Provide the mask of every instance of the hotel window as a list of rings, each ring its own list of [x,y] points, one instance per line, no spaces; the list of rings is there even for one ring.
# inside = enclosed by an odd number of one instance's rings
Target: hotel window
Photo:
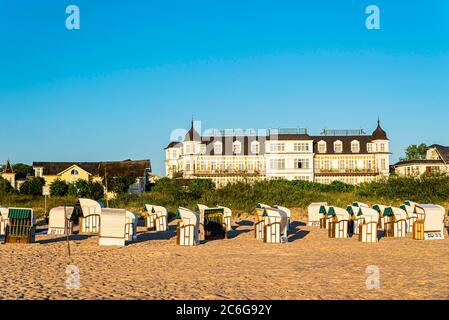
[[[354,160],[349,160],[348,162],[348,166],[349,170],[354,170]]]
[[[270,162],[270,169],[275,170],[280,170],[285,169],[285,159],[271,159]]]
[[[200,164],[200,169],[203,171],[207,170],[206,161],[201,161]]]
[[[172,152],[172,158],[176,159],[177,157],[177,152],[178,151],[174,150]]]
[[[260,151],[260,146],[258,141],[253,141],[251,144],[251,152],[254,154],[258,154]]]
[[[295,159],[294,162],[294,168],[297,169],[309,169],[309,159]]]
[[[381,159],[381,170],[386,170],[386,160],[385,159]]]
[[[372,161],[371,160],[367,160],[366,163],[366,169],[371,170],[372,168]]]
[[[210,165],[212,173],[213,172],[216,170],[216,165],[215,161],[211,161]]]
[[[380,152],[385,152],[385,144],[383,143],[381,144],[380,145]]]
[[[294,143],[294,151],[297,152],[305,152],[309,151],[309,144],[307,143]]]
[[[185,154],[190,154],[190,145],[186,145],[185,148]]]
[[[298,180],[309,181],[309,176],[295,176],[295,180]]]
[[[185,166],[186,167],[186,171],[189,171],[190,169],[190,162],[191,161],[187,160]]]
[[[221,154],[222,152],[222,143],[220,142],[215,142],[214,147],[214,154]]]
[[[368,153],[372,153],[373,151],[373,143],[367,143],[367,149]]]
[[[283,143],[271,143],[270,146],[270,151],[273,152],[281,152],[285,151],[285,144]]]
[[[326,142],[322,141],[321,140],[318,144],[318,152],[321,153],[326,153],[327,149]]]
[[[334,152],[337,153],[342,153],[343,145],[341,141],[337,141],[335,142],[334,143]]]
[[[71,175],[75,175],[74,176],[79,174],[78,170],[74,169],[71,171]]]
[[[351,144],[351,152],[354,153],[359,153],[360,151],[360,143],[357,141],[352,141]]]
[[[254,164],[252,160],[248,161],[248,170],[252,171],[253,169],[254,171]]]
[[[324,169],[329,170],[330,168],[330,160],[324,160]]]
[[[257,161],[257,169],[258,171],[262,171],[263,169],[263,162],[261,161]]]
[[[339,163],[339,169],[341,170],[345,170],[345,160],[340,160]]]
[[[244,169],[244,164],[242,160],[241,159],[238,163],[238,169],[239,171],[243,171]]]
[[[225,161],[221,161],[220,164],[220,171],[222,171],[222,172],[226,170],[226,162]]]
[[[235,141],[233,144],[233,153],[236,154],[240,154],[241,152],[241,143],[239,141]]]

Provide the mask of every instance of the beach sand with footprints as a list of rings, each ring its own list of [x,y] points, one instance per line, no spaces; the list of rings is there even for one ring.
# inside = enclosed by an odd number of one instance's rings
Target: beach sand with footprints
[[[210,241],[195,247],[181,247],[176,245],[176,224],[172,221],[169,232],[147,232],[143,226],[139,226],[138,242],[122,247],[98,247],[98,237],[73,235],[70,242],[71,257],[69,259],[66,237],[37,234],[36,243],[29,245],[0,244],[0,299],[233,299],[449,299],[449,238],[445,230],[446,239],[437,241],[414,241],[409,234],[405,239],[383,238],[376,244],[358,242],[356,237],[348,239],[329,239],[326,230],[305,226],[305,220],[292,222],[288,244],[266,244],[254,238],[254,232],[251,218],[240,218],[234,221],[234,229],[229,234],[229,239]],[[366,282],[370,274],[366,272],[370,265],[378,266],[380,273],[380,289],[367,289]],[[75,265],[79,270],[79,289],[66,287],[68,265]],[[43,233],[46,226],[39,226]]]

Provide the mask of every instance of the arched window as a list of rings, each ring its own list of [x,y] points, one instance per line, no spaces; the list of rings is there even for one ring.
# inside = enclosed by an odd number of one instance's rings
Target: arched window
[[[214,143],[214,154],[221,154],[222,152],[222,143],[219,141],[218,141]]]
[[[241,152],[241,145],[240,141],[237,141],[233,142],[233,153],[236,154],[240,154]]]
[[[74,169],[72,170],[71,171],[71,175],[74,176],[78,175],[79,174],[78,170]]]
[[[253,141],[251,144],[251,152],[254,154],[259,154],[260,150],[260,145],[258,141]]]
[[[351,152],[354,153],[359,153],[360,151],[360,145],[359,141],[355,140],[354,139],[351,143]]]
[[[318,145],[318,152],[321,153],[326,153],[327,149],[327,145],[325,141],[324,142],[323,140],[319,142]]]
[[[339,140],[338,140],[334,142],[334,152],[337,153],[342,153],[343,149],[343,145],[341,141]]]

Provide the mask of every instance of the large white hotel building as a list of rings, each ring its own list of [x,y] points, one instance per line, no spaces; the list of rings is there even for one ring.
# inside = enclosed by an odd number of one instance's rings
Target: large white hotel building
[[[166,154],[166,173],[167,177],[200,178],[212,179],[218,187],[228,183],[243,180],[270,179],[305,180],[328,184],[336,180],[351,184],[357,184],[378,179],[389,174],[389,142],[386,132],[381,128],[379,120],[377,127],[371,135],[367,134],[362,130],[323,130],[319,136],[310,136],[306,129],[272,129],[266,130],[262,133],[249,130],[209,130],[200,135],[196,129],[194,121],[183,141],[172,142],[165,148]]]

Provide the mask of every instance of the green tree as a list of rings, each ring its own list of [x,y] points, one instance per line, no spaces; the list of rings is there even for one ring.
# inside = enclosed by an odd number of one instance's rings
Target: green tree
[[[68,184],[64,181],[59,179],[55,180],[50,184],[50,194],[53,196],[66,196],[69,188]]]
[[[68,185],[68,193],[69,195],[78,197],[85,198],[89,196],[89,185],[88,181],[80,179],[74,182],[73,182]]]
[[[405,157],[401,158],[400,160],[404,161],[405,160],[414,160],[425,159],[426,155],[427,148],[428,148],[426,144],[422,143],[418,145],[414,144],[408,146],[405,151]]]
[[[24,195],[42,195],[42,188],[45,184],[45,180],[41,177],[32,177],[32,178],[25,181],[20,188],[20,193]]]
[[[34,175],[34,171],[32,166],[25,164],[21,163],[17,163],[17,164],[12,165],[12,168],[15,173],[23,173],[32,176]]]
[[[89,182],[88,185],[89,194],[89,198],[96,200],[98,200],[104,197],[104,190],[103,185],[99,182]]]
[[[0,194],[9,194],[14,192],[15,191],[14,189],[9,182],[5,179],[1,177],[0,178]]]
[[[108,187],[108,191],[110,191],[114,192],[118,194],[123,193],[127,193],[129,189],[129,188],[135,181],[135,180],[132,176],[126,175],[119,175],[121,176],[109,177],[107,179]]]

